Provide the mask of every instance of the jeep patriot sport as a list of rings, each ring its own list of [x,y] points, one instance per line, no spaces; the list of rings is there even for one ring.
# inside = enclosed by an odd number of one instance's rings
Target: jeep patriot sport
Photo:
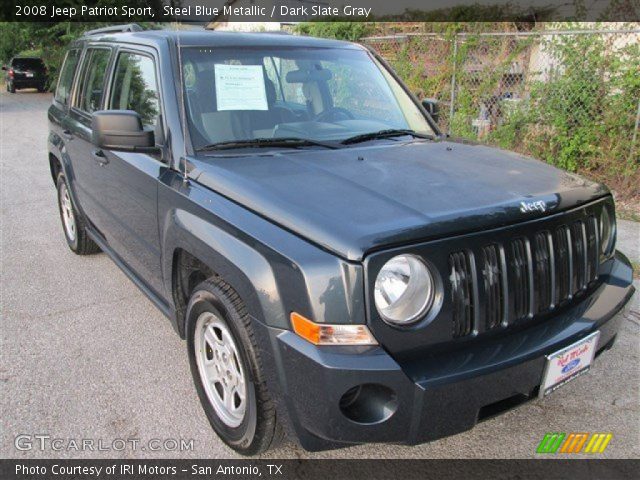
[[[103,250],[163,312],[186,343],[195,387],[211,426],[228,446],[247,456],[261,453],[287,434],[312,452],[366,442],[420,443],[471,429],[476,423],[531,399],[542,398],[589,370],[595,357],[613,345],[625,305],[634,292],[630,262],[615,249],[616,226],[613,200],[608,188],[518,154],[447,138],[435,125],[436,103],[417,100],[380,57],[358,44],[288,35],[204,32],[141,31],[136,25],[90,31],[69,46],[50,111],[49,162],[58,195],[63,230],[70,249],[81,256]]]

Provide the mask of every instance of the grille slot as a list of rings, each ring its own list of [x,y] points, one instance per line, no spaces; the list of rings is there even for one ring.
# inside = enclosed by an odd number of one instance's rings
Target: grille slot
[[[571,292],[571,250],[569,242],[568,228],[563,226],[558,228],[555,234],[555,251],[556,273],[556,302],[559,303],[569,299]]]
[[[599,237],[596,219],[594,216],[590,216],[587,220],[586,225],[587,251],[587,283],[597,279],[597,270],[599,258]]]
[[[485,297],[485,321],[486,329],[491,329],[496,327],[504,321],[504,301],[503,280],[504,272],[503,272],[499,249],[498,245],[491,245],[483,248],[483,267],[482,271]]]
[[[534,235],[533,246],[534,266],[535,304],[538,313],[548,310],[552,305],[551,296],[552,292],[551,259],[550,247],[546,232],[540,232]]]
[[[468,335],[472,333],[474,329],[474,276],[470,256],[465,252],[458,252],[450,255],[449,259],[451,288],[453,309],[453,337],[460,337]]]
[[[514,315],[516,320],[522,319],[529,315],[530,311],[530,274],[525,242],[522,238],[512,242],[512,255],[511,264],[513,275],[512,289],[514,297]]]
[[[577,221],[571,225],[571,239],[573,254],[573,294],[575,294],[586,287],[586,275],[587,259],[586,244],[586,235],[583,222],[581,221]]]

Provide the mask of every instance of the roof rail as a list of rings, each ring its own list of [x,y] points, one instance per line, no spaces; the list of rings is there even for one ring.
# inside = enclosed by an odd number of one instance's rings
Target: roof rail
[[[106,27],[90,30],[84,32],[84,36],[88,36],[101,34],[106,33],[134,32],[138,32],[143,30],[139,25],[135,23],[123,25],[117,25]]]

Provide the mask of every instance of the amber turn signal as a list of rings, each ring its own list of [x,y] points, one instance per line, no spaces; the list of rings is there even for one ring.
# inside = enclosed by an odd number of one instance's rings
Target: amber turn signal
[[[290,316],[293,329],[296,334],[308,341],[316,345],[377,345],[378,343],[370,332],[366,325],[355,325],[351,324],[337,325],[318,324],[293,311]]]

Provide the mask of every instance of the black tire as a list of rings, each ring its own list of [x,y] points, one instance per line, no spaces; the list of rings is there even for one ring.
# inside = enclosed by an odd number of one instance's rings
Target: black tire
[[[11,93],[15,93],[16,91],[15,84],[13,82],[9,82],[8,87],[8,91]]]
[[[258,349],[250,320],[243,302],[235,291],[220,278],[214,277],[199,284],[195,289],[188,304],[186,316],[186,331],[189,360],[192,374],[198,395],[206,415],[213,429],[228,446],[240,454],[247,456],[256,455],[276,446],[281,442],[284,436],[282,428],[277,420],[275,407],[267,389],[259,360]],[[195,340],[197,320],[202,314],[210,311],[225,321],[237,347],[243,371],[247,377],[247,405],[242,423],[236,428],[229,427],[216,412],[206,394],[196,360],[196,351]]]
[[[45,86],[43,85],[39,86],[38,85],[37,89],[39,93],[44,93],[46,90]]]
[[[71,203],[71,209],[73,213],[73,219],[75,223],[75,235],[72,239],[67,231],[63,210],[63,200],[65,189],[68,193],[68,186],[63,172],[59,172],[57,179],[57,183],[58,203],[61,222],[66,241],[70,249],[75,253],[79,255],[87,255],[97,253],[101,251],[98,245],[88,236],[84,219],[78,212],[69,194],[69,199]]]

